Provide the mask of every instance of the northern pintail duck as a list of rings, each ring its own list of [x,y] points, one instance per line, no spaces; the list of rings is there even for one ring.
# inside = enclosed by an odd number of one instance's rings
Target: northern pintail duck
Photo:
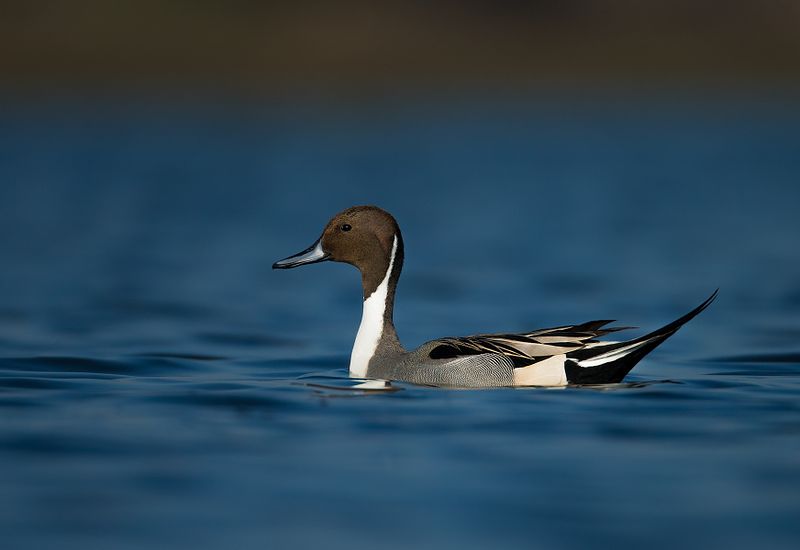
[[[701,305],[677,320],[645,336],[622,342],[600,341],[595,339],[626,327],[608,327],[610,320],[589,321],[581,324],[542,329],[516,334],[491,334],[437,339],[424,344],[414,351],[406,351],[400,343],[393,322],[394,298],[404,259],[403,239],[397,222],[388,212],[373,206],[357,206],[342,211],[330,220],[319,239],[306,250],[274,263],[273,268],[284,269],[330,260],[352,264],[361,272],[363,291],[363,314],[350,359],[349,371],[352,377],[404,381],[424,385],[454,387],[547,386],[562,386],[570,384],[600,384],[621,382],[637,362],[709,305],[717,295],[716,291]]]

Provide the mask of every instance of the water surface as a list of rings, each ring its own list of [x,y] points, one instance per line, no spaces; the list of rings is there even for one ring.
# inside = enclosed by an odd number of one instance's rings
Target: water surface
[[[656,101],[620,104],[544,100],[447,105],[309,106],[6,104],[0,116],[0,538],[2,548],[281,548],[285,547],[384,548],[574,547],[599,546],[795,548],[800,538],[800,264],[796,247],[800,232],[800,110],[789,104]],[[529,329],[606,317],[650,330],[686,312],[720,286],[718,301],[639,365],[624,383],[603,388],[448,390],[394,384],[390,391],[357,391],[346,378],[348,355],[360,317],[359,279],[350,266],[325,264],[272,273],[271,262],[311,245],[332,213],[358,203],[375,203],[395,213],[405,233],[406,262],[396,309],[397,330],[408,347],[438,336]]]

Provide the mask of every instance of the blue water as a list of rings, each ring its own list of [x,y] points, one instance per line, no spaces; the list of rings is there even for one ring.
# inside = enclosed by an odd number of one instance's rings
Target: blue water
[[[596,547],[797,548],[800,532],[800,105],[751,100],[722,103],[708,99],[692,101],[540,100],[384,103],[368,105],[170,104],[6,101],[0,113],[0,548],[375,548]],[[686,312],[720,286],[719,300],[651,355],[620,385],[601,389],[443,390],[394,383],[392,391],[362,392],[351,388],[345,371],[360,316],[360,280],[349,265],[327,264],[274,273],[270,263],[311,245],[332,213],[356,203],[376,203],[394,213],[404,231],[407,256],[396,307],[397,330],[408,347],[438,336],[531,329],[605,317],[651,330]]]

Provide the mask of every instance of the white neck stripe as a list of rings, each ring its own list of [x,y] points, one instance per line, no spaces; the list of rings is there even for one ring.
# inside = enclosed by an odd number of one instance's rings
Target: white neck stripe
[[[391,276],[398,244],[397,236],[395,234],[389,263],[385,277],[373,293],[363,301],[362,318],[352,351],[349,369],[351,376],[366,378],[369,362],[374,355],[383,332],[384,316],[386,310],[389,280]]]

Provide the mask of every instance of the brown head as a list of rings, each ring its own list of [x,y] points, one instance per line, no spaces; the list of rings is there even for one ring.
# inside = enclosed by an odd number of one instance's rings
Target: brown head
[[[397,222],[389,213],[375,206],[355,206],[347,209],[337,214],[329,221],[318,240],[306,250],[272,264],[274,269],[286,269],[327,260],[348,263],[358,268],[361,273],[365,299],[372,294],[385,277],[391,261],[395,238],[397,242],[389,284],[394,291],[403,263],[403,248],[402,237]]]

